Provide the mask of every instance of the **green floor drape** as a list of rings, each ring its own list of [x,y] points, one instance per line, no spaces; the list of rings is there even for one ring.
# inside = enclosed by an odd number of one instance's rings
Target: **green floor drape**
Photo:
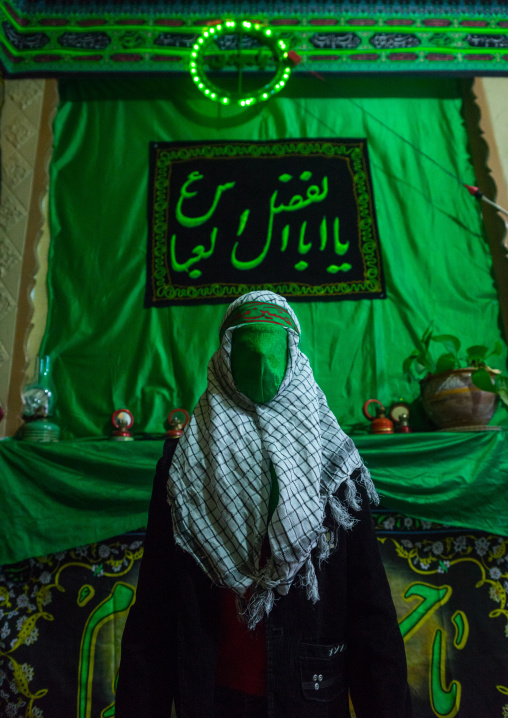
[[[162,452],[162,440],[144,440],[120,444],[106,440],[86,439],[49,444],[3,440],[0,444],[0,565],[13,563],[29,557],[51,553],[109,538],[145,526],[155,465]],[[415,517],[450,525],[508,535],[508,494],[505,489],[508,470],[508,435],[506,431],[462,433],[431,433],[379,436],[357,436],[355,443],[370,469],[384,507]]]
[[[459,334],[464,346],[495,343],[499,336],[499,307],[479,207],[452,175],[475,184],[462,115],[462,85],[456,80],[413,78],[293,78],[279,96],[245,110],[218,107],[195,90],[189,78],[71,78],[60,82],[60,103],[54,124],[54,149],[51,167],[50,198],[51,239],[48,277],[49,315],[41,352],[51,356],[57,397],[56,418],[66,438],[105,435],[111,413],[122,406],[133,411],[137,432],[160,432],[169,410],[178,405],[192,410],[206,383],[206,364],[218,344],[217,330],[227,305],[143,309],[147,236],[148,142],[153,141],[268,139],[308,137],[367,137],[388,297],[381,300],[292,303],[302,325],[302,349],[308,354],[315,376],[340,424],[348,431],[363,421],[360,407],[367,398],[412,400],[418,393],[418,386],[408,384],[402,373],[402,363],[429,324],[439,333]],[[504,367],[505,355],[494,359],[495,367]],[[501,413],[494,423],[507,422]]]

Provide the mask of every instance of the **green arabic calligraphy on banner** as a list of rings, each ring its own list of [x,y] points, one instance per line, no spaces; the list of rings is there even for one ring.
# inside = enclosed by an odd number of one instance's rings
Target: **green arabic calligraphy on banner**
[[[148,248],[146,306],[231,300],[248,291],[268,289],[294,299],[381,298],[385,296],[380,250],[368,160],[366,139],[331,140],[316,139],[285,142],[152,143],[150,150],[151,176],[148,211],[150,228]]]

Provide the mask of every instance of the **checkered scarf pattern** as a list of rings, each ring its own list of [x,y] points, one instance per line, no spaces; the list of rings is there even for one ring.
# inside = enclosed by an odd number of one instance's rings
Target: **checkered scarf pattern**
[[[168,500],[171,506],[175,541],[189,553],[214,583],[230,588],[237,593],[239,610],[251,629],[273,607],[275,592],[285,596],[299,571],[299,582],[306,587],[309,599],[315,602],[320,596],[311,552],[315,549],[319,564],[328,557],[338,527],[350,528],[356,523],[349,513],[348,506],[358,510],[360,501],[356,482],[364,482],[370,499],[377,502],[377,497],[371,478],[353,442],[341,429],[313,375],[308,359],[298,348],[300,327],[296,317],[284,298],[271,292],[261,291],[243,295],[230,306],[222,323],[242,303],[250,301],[267,302],[282,306],[291,313],[298,331],[288,327],[288,362],[285,376],[276,396],[266,404],[256,404],[237,390],[232,377],[230,358],[233,327],[226,329],[219,348],[209,362],[207,389],[200,399],[189,424],[175,451],[168,482]],[[280,496],[278,505],[268,525],[268,505],[271,481],[269,470],[271,460],[277,476]],[[260,564],[261,546],[267,534],[272,554],[264,565]],[[344,503],[335,496],[342,483],[346,485]],[[324,525],[327,506],[332,518],[330,528]],[[242,599],[250,588],[249,601]]]

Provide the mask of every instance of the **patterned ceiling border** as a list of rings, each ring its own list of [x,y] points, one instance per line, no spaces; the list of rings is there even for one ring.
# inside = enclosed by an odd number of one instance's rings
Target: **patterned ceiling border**
[[[56,76],[68,73],[187,72],[192,45],[207,24],[227,17],[255,20],[274,29],[302,59],[295,71],[302,74],[308,71],[343,73],[424,72],[471,75],[492,74],[508,74],[508,7],[491,3],[459,4],[367,2],[331,3],[301,3],[211,2],[173,3],[159,12],[157,4],[109,2],[100,6],[93,3],[63,1],[59,3],[25,1],[7,2],[0,0],[0,62],[8,76]],[[256,46],[245,43],[242,47],[244,70],[258,69]]]

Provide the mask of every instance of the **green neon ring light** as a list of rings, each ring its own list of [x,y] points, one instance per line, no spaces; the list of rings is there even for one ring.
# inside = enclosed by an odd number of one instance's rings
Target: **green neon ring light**
[[[190,61],[190,72],[197,89],[210,99],[223,105],[236,104],[243,107],[249,106],[257,102],[268,100],[276,93],[283,89],[291,73],[287,45],[283,40],[276,37],[271,29],[246,20],[242,21],[226,20],[215,26],[206,28],[193,46]],[[204,52],[216,38],[224,35],[238,33],[240,29],[245,34],[258,38],[271,49],[277,63],[277,67],[275,75],[270,82],[254,93],[244,94],[224,91],[219,89],[209,80],[204,71]]]

